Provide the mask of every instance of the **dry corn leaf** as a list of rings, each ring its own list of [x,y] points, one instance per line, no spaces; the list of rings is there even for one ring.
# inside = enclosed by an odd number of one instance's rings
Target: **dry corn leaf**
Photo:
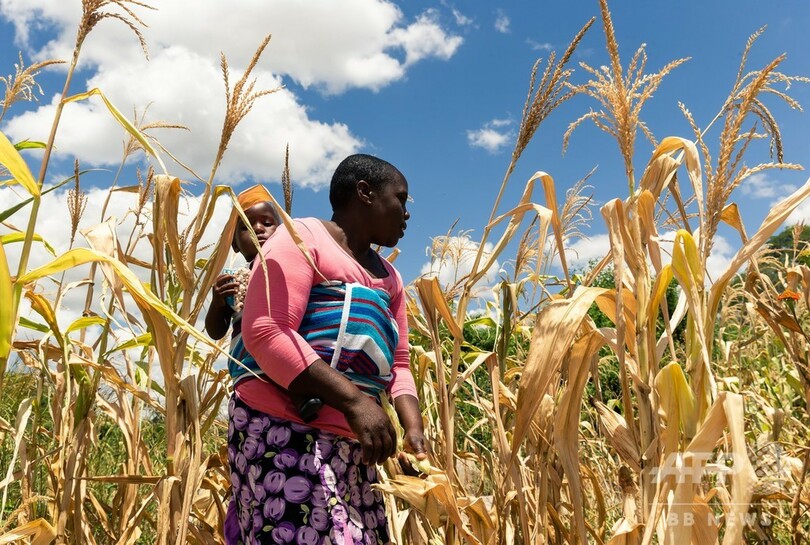
[[[571,502],[577,505],[582,505],[584,501],[579,466],[580,462],[578,450],[579,425],[584,388],[588,378],[592,360],[605,343],[605,339],[596,331],[590,331],[576,341],[566,356],[569,372],[567,386],[559,402],[555,418],[554,431],[554,442],[558,457],[563,467],[568,480],[568,490]],[[577,533],[582,544],[587,542],[584,513],[582,509],[574,509],[574,517]]]
[[[612,410],[602,402],[595,400],[593,405],[597,411],[599,422],[602,430],[610,444],[625,463],[638,474],[641,470],[641,456],[639,450],[638,443],[634,440],[626,421],[622,415]]]
[[[420,278],[415,281],[416,288],[425,313],[430,321],[435,321],[437,316],[441,316],[454,338],[461,339],[463,336],[461,329],[453,316],[448,304],[442,292],[436,277]],[[438,327],[438,323],[432,323],[431,326]]]
[[[556,194],[554,182],[551,176],[541,176],[541,181],[544,189],[546,200],[546,206],[551,212],[550,222],[553,230],[557,247],[557,254],[565,279],[570,283],[570,278],[565,251],[563,227],[560,218],[556,198]],[[538,247],[543,248],[540,244]]]
[[[79,231],[87,241],[92,249],[111,258],[121,260],[124,264],[123,254],[119,246],[115,229],[115,220],[111,217],[109,220],[88,228]],[[121,281],[115,273],[113,268],[105,262],[101,262],[100,264],[104,277],[114,296],[121,312],[126,313],[126,308],[123,296],[123,286]]]
[[[721,211],[720,220],[735,229],[740,235],[743,243],[747,242],[747,237],[745,232],[745,228],[740,215],[739,209],[736,203],[730,203]]]
[[[39,518],[0,535],[0,545],[5,545],[17,543],[26,538],[30,539],[27,545],[47,545],[53,542],[56,536],[56,532],[53,526],[45,519]]]
[[[155,189],[154,208],[155,237],[164,241],[169,250],[179,282],[186,291],[193,291],[194,285],[194,278],[193,269],[189,269],[189,264],[180,245],[181,238],[178,227],[179,203],[181,191],[181,183],[178,177],[157,174],[154,178]]]
[[[538,171],[527,182],[518,205],[514,208],[498,217],[486,226],[487,232],[506,218],[510,220],[504,233],[489,253],[486,263],[471,272],[465,286],[468,293],[486,273],[496,260],[511,239],[528,211],[534,211],[539,219],[538,232],[538,243],[543,247],[549,224],[552,219],[552,212],[548,208],[530,202],[535,183],[539,178],[545,184],[553,184],[553,179],[547,173]],[[475,263],[478,263],[484,251],[484,246],[480,244]],[[459,310],[466,307],[460,304]]]
[[[647,326],[651,331],[655,331],[655,329],[661,304],[666,304],[666,293],[673,276],[671,265],[667,265],[662,267],[655,280],[652,291],[649,305]]]
[[[640,187],[651,191],[654,196],[658,197],[666,186],[670,183],[676,170],[685,160],[688,174],[696,199],[701,225],[703,225],[704,213],[703,183],[699,157],[697,148],[693,142],[683,138],[670,136],[663,139],[654,152],[642,177]],[[672,154],[678,151],[683,152],[683,158],[679,160],[672,159]]]
[[[578,287],[570,299],[552,301],[540,311],[538,315],[520,383],[518,394],[518,405],[515,417],[515,425],[512,440],[512,454],[513,462],[526,435],[535,413],[539,406],[538,400],[546,393],[552,378],[559,369],[562,362],[571,347],[588,310],[596,298],[608,291],[602,288]]]

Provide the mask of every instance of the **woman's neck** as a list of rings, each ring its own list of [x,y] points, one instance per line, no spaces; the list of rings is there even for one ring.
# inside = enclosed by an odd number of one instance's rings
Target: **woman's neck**
[[[339,214],[334,214],[331,221],[336,228],[333,233],[334,238],[358,261],[361,262],[369,257],[371,246],[370,240],[360,234],[365,229],[346,217]]]

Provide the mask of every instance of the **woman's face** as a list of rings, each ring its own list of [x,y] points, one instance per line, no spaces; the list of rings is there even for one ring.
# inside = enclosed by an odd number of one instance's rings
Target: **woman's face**
[[[262,245],[276,230],[278,223],[274,208],[269,202],[263,202],[246,209],[244,212],[255,232],[260,245]],[[250,237],[250,233],[248,227],[241,221],[238,222],[234,236],[234,247],[249,261],[255,257],[257,253],[257,249]]]
[[[371,210],[370,227],[374,230],[373,243],[388,247],[394,247],[404,235],[410,215],[406,207],[408,196],[408,183],[401,174],[395,173],[393,179],[374,192]]]

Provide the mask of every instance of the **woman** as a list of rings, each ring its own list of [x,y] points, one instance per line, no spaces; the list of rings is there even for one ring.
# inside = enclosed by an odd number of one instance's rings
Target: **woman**
[[[409,369],[408,332],[402,281],[395,268],[374,251],[371,245],[394,246],[403,235],[409,215],[406,208],[409,187],[403,175],[391,164],[370,155],[352,155],[337,167],[330,186],[331,222],[310,218],[295,220],[295,228],[312,260],[311,264],[286,228],[280,227],[261,249],[266,268],[255,266],[251,274],[242,317],[242,337],[246,347],[270,381],[255,378],[240,382],[230,406],[229,453],[242,537],[245,543],[354,544],[383,544],[389,541],[382,495],[371,487],[378,480],[375,466],[395,454],[396,434],[378,399],[389,392],[405,432],[405,449],[423,460],[426,456],[423,430],[414,381]],[[304,426],[287,392],[321,399],[324,404],[316,419]]]

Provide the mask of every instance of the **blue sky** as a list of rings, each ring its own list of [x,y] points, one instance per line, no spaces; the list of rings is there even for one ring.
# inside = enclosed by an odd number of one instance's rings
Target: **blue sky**
[[[295,215],[329,217],[326,187],[332,169],[344,155],[357,151],[375,154],[396,164],[408,178],[412,196],[411,219],[397,264],[406,281],[414,280],[428,260],[425,251],[432,236],[445,234],[457,220],[456,229],[478,239],[488,218],[511,153],[534,61],[555,49],[560,54],[581,26],[600,11],[597,0],[560,2],[386,2],[378,0],[291,2],[236,1],[228,10],[217,0],[176,0],[145,16],[152,61],[146,65],[135,38],[116,21],[104,21],[85,43],[82,68],[70,91],[77,93],[98,85],[124,113],[150,105],[150,119],[188,124],[192,132],[160,139],[205,175],[215,151],[224,100],[218,62],[219,51],[225,52],[237,74],[265,33],[275,35],[257,69],[260,86],[285,85],[285,91],[266,97],[237,131],[219,181],[240,189],[259,181],[280,195],[280,162],[287,141],[291,147]],[[656,71],[673,58],[692,57],[667,78],[641,115],[659,140],[668,135],[692,137],[676,103],[684,101],[701,127],[714,117],[732,85],[746,38],[764,24],[769,26],[752,51],[749,69],[759,68],[783,51],[789,55],[781,70],[787,74],[810,75],[810,3],[794,0],[772,3],[748,1],[687,1],[676,4],[614,0],[610,5],[624,62],[645,42],[649,71]],[[554,176],[559,195],[597,166],[591,181],[596,204],[627,194],[621,159],[615,141],[588,124],[575,131],[566,155],[560,149],[567,124],[598,105],[582,95],[567,102],[547,119],[517,165],[501,207],[504,212],[518,201],[526,180],[539,169]],[[81,3],[77,0],[0,0],[0,73],[11,74],[19,50],[26,60],[69,56]],[[97,103],[68,106],[69,116],[57,140],[59,148],[50,172],[55,180],[70,173],[74,156],[84,165],[116,170],[123,137]],[[13,140],[46,138],[54,94],[61,91],[64,72],[49,68],[40,79],[44,93],[35,104],[16,104],[0,126]],[[808,178],[806,172],[772,171],[745,184],[733,195],[751,232],[775,200]],[[810,163],[810,126],[807,116],[772,100],[768,103],[782,128],[787,162]],[[575,61],[597,66],[608,63],[599,19],[580,45]],[[584,252],[602,252],[605,228],[596,208],[588,242],[580,243]],[[653,148],[639,136],[635,167],[640,174]],[[84,176],[86,187],[104,188],[113,176],[109,171]],[[505,134],[503,146],[475,145],[475,134],[490,128],[490,145]],[[810,106],[810,85],[798,85],[790,91],[804,106]],[[759,146],[749,158],[750,165],[767,159],[767,146]],[[730,255],[736,244],[729,233],[716,251]],[[585,82],[587,73],[577,67],[571,82]],[[122,184],[134,184],[134,168],[127,169]],[[179,167],[169,166],[171,173],[189,179]],[[3,200],[11,204],[12,194],[4,189]]]

